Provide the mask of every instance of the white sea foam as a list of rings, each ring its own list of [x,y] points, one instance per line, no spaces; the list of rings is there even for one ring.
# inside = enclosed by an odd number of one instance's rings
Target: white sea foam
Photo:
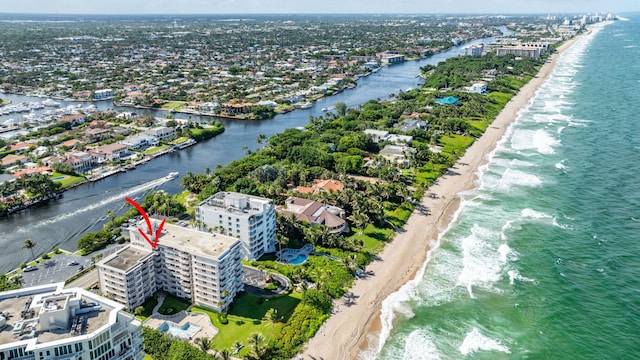
[[[473,287],[480,287],[486,289],[493,289],[493,284],[500,280],[501,265],[499,256],[496,256],[496,251],[485,239],[495,239],[498,237],[496,233],[475,224],[472,229],[472,234],[464,238],[461,245],[463,254],[462,262],[463,266],[462,270],[458,277],[458,283],[455,285],[466,287],[468,293],[471,298],[475,298]]]
[[[430,261],[434,253],[439,250],[442,238],[451,228],[462,211],[464,206],[464,201],[453,215],[453,218],[448,227],[439,232],[438,238],[430,243],[430,249],[427,254],[427,258],[418,271],[415,278],[404,284],[401,288],[384,299],[381,305],[381,312],[380,316],[381,324],[381,329],[378,338],[378,346],[373,356],[377,355],[387,341],[393,328],[393,321],[397,312],[412,316],[413,314],[407,312],[408,307],[406,303],[411,300],[416,298],[416,294],[417,288],[424,277],[424,273],[427,265]]]
[[[533,174],[528,173],[518,170],[511,169],[507,169],[500,180],[501,186],[509,187],[512,185],[530,187],[534,187],[538,186],[542,184],[540,178]]]
[[[542,154],[555,154],[554,147],[555,146],[559,145],[559,141],[555,139],[551,136],[544,130],[541,129],[536,131],[533,138],[533,142],[538,151]]]
[[[556,217],[554,217],[552,223],[554,226],[567,230],[573,230],[574,228],[572,225],[568,224],[561,224],[558,222]]]
[[[480,351],[497,351],[509,354],[511,353],[508,347],[503,345],[499,342],[481,334],[477,328],[473,328],[473,330],[467,334],[462,344],[459,348],[461,354],[466,356],[474,353]]]
[[[506,244],[503,244],[499,246],[498,251],[500,258],[501,263],[505,264],[509,261],[514,261],[518,259],[518,253],[512,249]]]
[[[432,338],[425,331],[419,330],[415,330],[409,334],[405,341],[404,353],[403,354],[403,359],[410,360],[435,360],[442,359],[436,347]]]
[[[510,280],[510,285],[514,285],[516,281],[520,282],[524,282],[533,283],[537,284],[537,280],[529,278],[523,276],[516,270],[511,270],[507,272]]]
[[[544,219],[549,219],[553,217],[545,213],[534,210],[529,208],[526,208],[521,211],[521,215],[523,218]]]
[[[566,165],[565,165],[561,162],[559,162],[555,164],[555,168],[563,170],[566,169]]]

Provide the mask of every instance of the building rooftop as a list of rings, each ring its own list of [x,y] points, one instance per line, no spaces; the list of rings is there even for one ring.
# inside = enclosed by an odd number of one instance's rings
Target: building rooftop
[[[235,216],[246,216],[248,217],[257,214],[261,214],[264,210],[264,205],[274,203],[271,199],[232,192],[219,192],[200,203],[199,207],[214,207],[217,211],[232,214]]]
[[[223,254],[239,240],[229,236],[210,233],[166,223],[163,228],[158,241],[158,247],[168,247],[187,252],[194,255],[202,255],[217,258]],[[123,252],[123,260],[117,260],[125,269],[132,265],[135,260],[142,258],[144,252],[151,247],[143,237],[139,234],[135,226],[131,230],[131,242],[133,246],[129,247],[127,252]],[[141,221],[137,224],[137,228],[146,229],[146,225],[145,221]],[[151,220],[156,230],[159,223],[157,220]],[[126,260],[132,260],[127,267],[124,261]]]
[[[143,248],[127,246],[122,250],[104,260],[104,264],[118,269],[124,271],[129,268],[138,261],[150,255],[151,251]]]
[[[0,348],[14,346],[16,342],[30,342],[27,348],[28,352],[41,344],[68,339],[75,337],[92,333],[110,323],[110,315],[113,311],[121,310],[123,306],[82,289],[76,288],[64,289],[64,283],[52,284],[4,292],[0,292],[0,316],[6,319],[6,326],[0,330]],[[50,320],[55,317],[55,322]]]

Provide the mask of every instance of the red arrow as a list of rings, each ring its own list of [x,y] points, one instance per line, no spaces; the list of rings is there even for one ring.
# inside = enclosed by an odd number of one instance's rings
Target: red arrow
[[[156,233],[155,232],[155,237],[153,241],[138,227],[138,231],[154,250],[158,247],[157,246],[161,232],[166,221],[166,219],[163,219]],[[145,220],[147,224],[148,228],[149,235],[153,235],[153,230],[150,219],[146,212],[140,205],[130,198],[126,197],[125,200],[128,202],[138,210]]]

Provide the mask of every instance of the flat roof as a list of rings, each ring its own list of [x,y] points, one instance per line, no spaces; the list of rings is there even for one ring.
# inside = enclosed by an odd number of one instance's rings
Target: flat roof
[[[165,224],[159,240],[158,246],[165,246],[175,248],[182,251],[188,252],[193,255],[204,255],[217,258],[220,256],[240,240],[229,236],[218,234],[214,234],[170,224]]]
[[[127,246],[124,250],[120,251],[113,255],[109,258],[105,259],[104,264],[118,269],[124,271],[125,271],[138,261],[151,254],[149,250],[137,247]]]
[[[98,295],[88,296],[84,290],[75,288],[67,289],[60,287],[55,291],[51,292],[51,286],[39,292],[29,288],[8,292],[14,294],[14,296],[4,298],[0,297],[0,312],[8,315],[6,326],[0,330],[0,349],[18,342],[34,342],[40,344],[67,339],[92,333],[109,323],[110,313],[117,308],[100,300]],[[39,315],[41,307],[48,302],[48,305],[55,304],[59,306],[70,306],[68,301],[79,298],[81,303],[90,304],[99,304],[101,309],[88,312],[74,317],[69,316],[68,328],[44,331],[39,324]],[[35,330],[34,336],[30,339],[19,340],[20,335],[29,334],[31,329]],[[23,319],[22,312],[27,309],[32,309],[36,311],[27,311],[27,315]],[[69,300],[60,300],[66,296]],[[14,336],[14,327],[17,332]]]

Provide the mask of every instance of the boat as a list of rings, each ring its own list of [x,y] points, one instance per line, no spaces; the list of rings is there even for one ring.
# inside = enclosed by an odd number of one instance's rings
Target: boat
[[[306,109],[311,108],[313,104],[310,102],[307,102],[303,103],[296,106],[300,109]]]
[[[60,106],[60,103],[55,101],[51,99],[47,99],[42,102],[42,103],[44,106],[51,107],[56,107]]]
[[[167,180],[172,180],[176,178],[179,174],[179,172],[170,172],[166,177]]]
[[[323,112],[330,111],[335,109],[335,106],[328,106],[330,107],[326,107],[322,109]]]

